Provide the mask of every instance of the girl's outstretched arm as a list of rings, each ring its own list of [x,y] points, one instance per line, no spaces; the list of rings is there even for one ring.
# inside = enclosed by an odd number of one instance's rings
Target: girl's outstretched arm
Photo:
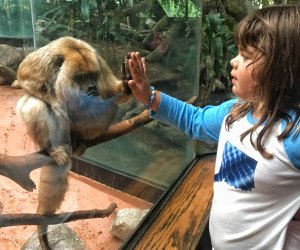
[[[151,109],[154,112],[150,112],[150,117],[158,120],[164,123],[177,128],[192,138],[204,141],[211,141],[215,142],[218,141],[221,128],[224,119],[228,114],[236,101],[236,99],[225,102],[218,106],[207,106],[204,108],[197,107],[182,101],[156,90],[154,102]],[[128,81],[128,84],[131,89],[133,94],[137,100],[143,102],[146,106],[150,103],[152,92],[150,82],[146,74],[146,68],[145,59],[140,57],[139,52],[132,52],[129,62],[129,66],[133,80]]]
[[[131,54],[131,58],[129,61],[129,66],[133,80],[129,80],[128,84],[131,89],[132,93],[138,101],[140,101],[146,105],[149,105],[151,98],[152,91],[151,88],[150,82],[146,74],[146,67],[145,58],[141,58],[139,52],[132,52]],[[155,91],[155,98],[151,108],[151,110],[156,111],[160,103],[160,92],[156,90]]]

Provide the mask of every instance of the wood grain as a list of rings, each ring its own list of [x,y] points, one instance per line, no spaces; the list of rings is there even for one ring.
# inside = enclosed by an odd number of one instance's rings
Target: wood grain
[[[200,239],[204,229],[207,223],[213,194],[213,180],[214,172],[215,156],[206,156],[198,161],[179,187],[150,227],[136,246],[135,249],[190,249],[195,249]]]

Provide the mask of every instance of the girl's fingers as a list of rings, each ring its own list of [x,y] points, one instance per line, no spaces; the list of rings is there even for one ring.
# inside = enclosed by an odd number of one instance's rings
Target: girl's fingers
[[[145,77],[143,68],[139,68],[139,64],[134,61],[134,59],[130,59],[129,62],[129,66],[131,73],[131,75],[134,81],[138,82],[136,83],[141,83],[144,79]]]
[[[142,61],[142,65],[145,75],[147,70],[146,64],[144,56],[141,60]]]
[[[132,80],[130,80],[128,81],[128,85],[131,89],[135,89],[136,87],[136,85],[134,81]]]
[[[144,69],[144,66],[140,56],[139,52],[136,52],[136,59],[140,70]]]
[[[129,66],[131,73],[131,74],[133,78],[134,79],[138,78],[138,72],[137,72],[135,64],[134,59],[130,59],[129,62]]]
[[[139,52],[132,52],[131,54],[131,58],[135,66],[138,70],[143,70],[144,72],[144,63],[143,63]]]

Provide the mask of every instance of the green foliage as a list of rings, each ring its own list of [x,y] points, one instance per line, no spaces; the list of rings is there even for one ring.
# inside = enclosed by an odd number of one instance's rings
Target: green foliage
[[[24,0],[23,1],[17,0],[0,0],[0,35],[3,37],[8,37],[25,38],[32,37],[32,28],[31,15],[30,0]]]
[[[256,6],[260,7],[264,7],[269,6],[275,4],[287,4],[292,1],[288,0],[249,0],[250,3]]]
[[[230,19],[226,19],[221,17],[220,13],[213,13],[205,16],[203,23],[202,35],[203,37],[203,45],[201,57],[201,63],[205,71],[205,79],[200,79],[205,83],[206,89],[208,93],[218,88],[222,88],[221,83],[226,84],[222,87],[230,86],[230,82],[229,71],[230,71],[229,62],[232,57],[236,55],[237,50],[233,36],[233,32],[234,24]],[[203,97],[205,99],[205,93]]]
[[[121,15],[121,12],[124,8],[124,4],[122,1],[114,0],[63,0],[59,1],[51,0],[41,0],[39,1],[35,1],[35,9],[36,19],[39,21],[38,24],[42,24],[42,27],[38,27],[38,31],[42,29],[43,33],[42,35],[47,35],[47,38],[51,40],[61,36],[68,35],[89,40],[96,40],[123,41],[124,39],[119,31],[121,21],[125,22],[127,18]]]
[[[158,1],[166,13],[169,17],[199,17],[200,15],[200,7],[196,5],[193,1],[189,0],[158,0]]]
[[[34,2],[35,11],[37,23],[36,30],[41,36],[51,40],[63,36],[69,35],[91,41],[104,40],[121,42],[124,46],[131,38],[130,42],[137,43],[139,31],[145,30],[145,22],[148,17],[153,17],[153,10],[141,8],[138,12],[133,15],[138,21],[134,29],[138,31],[134,37],[129,37],[121,31],[120,23],[127,24],[127,18],[123,11],[127,8],[127,1],[111,0],[40,0]],[[214,90],[220,82],[229,85],[229,61],[236,53],[236,49],[232,34],[234,22],[227,17],[223,18],[220,14],[210,14],[203,17],[202,40],[203,47],[201,57],[202,68],[205,69],[206,76],[204,81],[208,92]],[[184,29],[171,39],[172,45],[168,55],[164,59],[168,61],[168,65],[178,69],[188,80],[190,76],[195,76],[195,55],[198,50],[198,46],[197,41],[199,34],[196,18],[188,18],[189,14],[190,1],[186,0],[159,0],[163,3],[174,4],[173,9],[177,9],[184,13],[184,17],[176,18],[185,25],[183,25]],[[0,9],[8,14],[7,7],[9,5],[11,13],[16,19],[19,16],[11,10],[22,7],[30,14],[31,10],[29,0],[0,0]],[[3,25],[7,20],[7,14],[3,20]],[[166,32],[170,32],[170,27],[166,27]],[[157,16],[158,21],[162,16]]]
[[[96,0],[82,0],[81,3],[81,11],[83,18],[86,22],[89,22],[90,20],[90,10],[93,9],[97,9],[97,4]]]

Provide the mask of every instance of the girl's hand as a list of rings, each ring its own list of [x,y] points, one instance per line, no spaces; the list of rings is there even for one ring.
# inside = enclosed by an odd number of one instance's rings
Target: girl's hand
[[[139,52],[132,52],[131,54],[131,58],[129,61],[129,66],[133,80],[128,80],[128,85],[131,89],[132,93],[135,97],[137,100],[142,102],[146,105],[149,103],[151,95],[151,86],[148,78],[146,74],[146,67],[145,58],[141,58]]]

